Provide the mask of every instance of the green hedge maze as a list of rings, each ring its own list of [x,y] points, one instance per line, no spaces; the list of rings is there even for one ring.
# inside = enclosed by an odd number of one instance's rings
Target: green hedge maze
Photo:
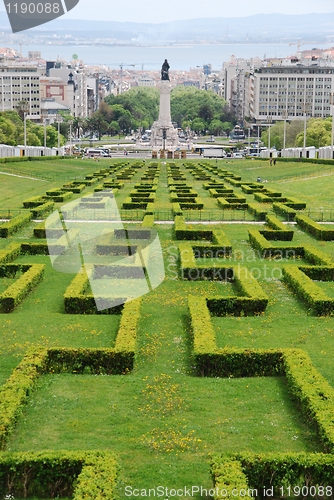
[[[305,215],[307,204],[301,199],[269,185],[249,180],[251,175],[234,169],[233,162],[194,160],[102,160],[96,172],[81,159],[83,173],[22,200],[22,213],[0,224],[0,335],[0,498],[24,499],[120,500],[163,493],[163,498],[203,499],[280,498],[328,499],[334,497],[334,341],[334,270],[332,229]],[[76,215],[87,213],[102,228],[92,247],[96,263],[83,263],[64,272],[51,264],[77,240],[78,228],[46,223],[47,216],[64,206],[70,207],[63,217],[75,221]],[[148,280],[149,256],[144,266],[140,254],[143,242],[157,232],[164,260],[165,279],[138,296],[134,293],[140,269]],[[111,275],[115,277],[114,300],[100,308],[90,280],[102,280]],[[114,229],[108,217],[101,221],[109,200],[116,201],[124,227]],[[105,259],[120,262],[126,257],[131,263],[131,273],[125,264],[115,265],[111,274]]]

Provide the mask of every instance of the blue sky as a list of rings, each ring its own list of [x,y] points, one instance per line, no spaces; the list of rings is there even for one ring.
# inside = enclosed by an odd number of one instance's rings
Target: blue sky
[[[164,20],[168,21],[206,17],[236,17],[262,13],[278,13],[293,14],[334,12],[334,0],[280,0],[276,2],[269,0],[239,0],[235,1],[229,0],[159,0],[125,0],[121,1],[99,0],[80,0],[79,4],[69,13],[67,17],[85,19],[143,22],[150,22],[157,23]]]
[[[301,14],[334,12],[334,5],[333,0],[280,0],[276,2],[269,0],[239,0],[235,1],[229,0],[211,0],[207,1],[201,0],[131,0],[80,0],[77,6],[65,16],[68,18],[77,19],[123,21],[158,23],[164,21],[169,21],[208,17],[242,17],[255,14],[266,13]],[[0,10],[5,10],[2,5]]]

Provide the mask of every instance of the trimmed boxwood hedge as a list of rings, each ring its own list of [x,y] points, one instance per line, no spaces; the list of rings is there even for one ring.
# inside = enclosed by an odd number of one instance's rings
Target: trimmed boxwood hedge
[[[263,258],[266,257],[272,257],[276,256],[283,257],[296,257],[304,255],[304,250],[303,246],[285,245],[281,244],[274,246],[269,243],[265,236],[268,234],[268,231],[261,231],[254,229],[248,230],[250,245],[251,243],[252,247],[261,252]]]
[[[26,212],[14,217],[10,220],[1,224],[0,227],[0,237],[2,238],[6,238],[8,237],[17,231],[22,227],[28,224],[31,220],[32,216],[31,212]]]
[[[12,495],[11,498],[17,497],[26,498],[32,496],[42,498],[55,498],[70,497],[74,500],[100,500],[104,499],[113,500],[115,496],[115,488],[118,471],[118,466],[114,455],[109,452],[101,451],[59,451],[27,452],[10,453],[5,451],[0,457],[0,493],[4,495]]]
[[[23,207],[26,208],[33,208],[38,206],[44,203],[45,199],[43,196],[36,196],[27,199],[23,201]]]
[[[8,438],[13,431],[19,417],[22,413],[24,404],[27,400],[38,376],[45,371],[47,358],[47,351],[44,347],[39,349],[29,350],[20,363],[14,370],[9,378],[4,385],[0,387],[0,448],[4,449],[7,442]]]
[[[324,447],[330,453],[334,453],[334,422],[333,418],[334,406],[334,390],[327,381],[314,367],[309,357],[302,349],[241,349],[229,348],[219,349],[216,345],[214,332],[207,303],[211,299],[200,297],[189,297],[188,301],[193,339],[193,350],[192,355],[196,373],[203,376],[218,377],[249,377],[280,374],[285,376],[287,381],[290,392],[300,406],[303,412],[316,429]]]
[[[43,278],[45,265],[38,264],[28,265],[22,265],[8,264],[2,267],[2,270],[8,270],[12,266],[18,269],[16,272],[20,270],[23,272],[22,276],[19,278],[2,293],[0,295],[0,311],[7,313],[12,312],[15,308]]]
[[[298,214],[295,218],[298,225],[305,231],[313,236],[317,239],[325,241],[330,241],[334,240],[334,229],[330,229],[323,226],[313,220],[307,216],[302,214]]]
[[[49,201],[37,206],[38,207],[32,208],[31,209],[32,217],[35,218],[37,218],[49,213],[53,210],[54,206],[54,202],[53,201]]]
[[[301,268],[293,266],[284,266],[282,271],[284,280],[297,294],[302,299],[315,315],[321,316],[326,315],[332,315],[334,312],[334,299],[330,298],[326,294],[307,274],[307,267]],[[329,270],[326,267],[326,271],[333,272],[333,268]],[[312,272],[320,271],[315,268]],[[300,270],[304,268],[304,272]]]
[[[296,215],[296,209],[292,208],[289,206],[283,203],[282,203],[277,202],[273,203],[273,210],[277,213],[286,217],[288,221],[293,221]]]
[[[5,264],[14,260],[20,255],[21,251],[21,244],[17,243],[12,243],[12,244],[5,248],[0,250],[0,264]]]
[[[325,494],[326,486],[333,491],[334,463],[334,458],[333,454],[315,453],[261,453],[255,454],[247,453],[238,453],[214,455],[211,460],[211,472],[213,477],[215,489],[219,495],[213,497],[220,500],[227,497],[240,498],[240,496],[233,496],[233,489],[236,495],[242,490],[242,498],[264,498],[263,489],[273,488],[272,498],[282,498],[282,489],[288,497],[288,486],[292,496],[294,486],[299,487],[301,493],[303,485],[308,493],[312,492],[311,486],[315,492],[311,497],[318,498],[327,498],[332,496]],[[325,488],[323,494],[318,486]],[[228,491],[228,497],[225,492]],[[309,497],[306,493],[305,497]]]

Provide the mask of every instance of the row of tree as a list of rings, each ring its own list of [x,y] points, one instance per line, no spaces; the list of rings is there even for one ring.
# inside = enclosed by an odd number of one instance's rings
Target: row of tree
[[[12,111],[0,112],[0,144],[5,144],[15,146],[19,144],[24,145],[24,123],[23,119],[18,112]],[[26,135],[27,145],[34,146],[44,146],[44,125],[38,125],[32,121],[26,119]],[[46,147],[57,147],[58,143],[58,133],[57,126],[46,125]],[[60,145],[65,144],[65,138],[61,133],[60,138]]]
[[[317,148],[330,145],[332,140],[331,136],[332,132],[332,117],[324,118],[312,118],[307,121],[306,128],[306,146],[313,146]],[[302,147],[304,144],[304,121],[297,120],[299,121],[286,122],[286,138],[285,142],[286,148],[295,147]],[[270,146],[274,147],[278,150],[282,150],[284,143],[284,122],[279,121],[270,127]],[[268,145],[269,141],[269,136],[268,129],[262,133],[261,138],[265,145]]]

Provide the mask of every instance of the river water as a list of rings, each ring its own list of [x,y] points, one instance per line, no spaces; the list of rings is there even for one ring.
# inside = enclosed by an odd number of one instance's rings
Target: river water
[[[118,68],[122,62],[125,68],[133,69],[158,70],[166,57],[169,61],[171,70],[185,70],[206,64],[211,64],[213,69],[220,69],[223,63],[229,61],[232,55],[238,58],[249,59],[255,57],[263,58],[270,57],[286,57],[296,52],[296,46],[289,46],[289,44],[267,44],[199,44],[152,46],[76,45],[54,45],[50,44],[40,45],[31,44],[22,46],[23,56],[27,56],[28,51],[40,51],[43,59],[52,60],[59,58],[70,61],[75,53],[86,65],[105,65],[111,68]],[[311,49],[312,46],[303,45],[303,50]]]

